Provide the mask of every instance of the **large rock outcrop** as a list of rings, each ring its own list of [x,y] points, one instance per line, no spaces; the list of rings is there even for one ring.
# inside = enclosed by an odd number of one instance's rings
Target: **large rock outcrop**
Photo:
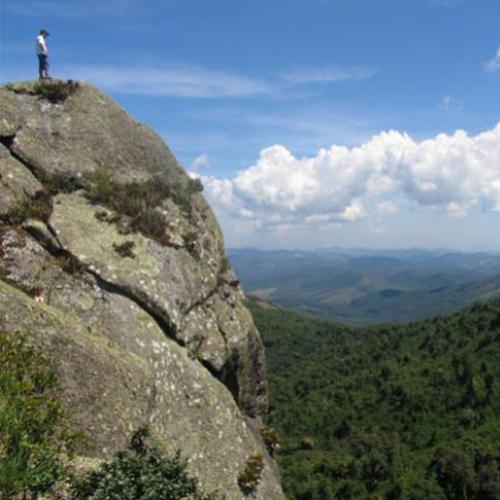
[[[225,256],[221,231],[196,182],[189,178],[163,141],[149,128],[132,120],[119,106],[92,86],[81,83],[55,81],[44,84],[28,82],[0,87],[0,330],[7,332],[22,331],[52,359],[64,385],[64,399],[76,427],[86,431],[89,457],[106,458],[124,446],[132,430],[147,423],[166,450],[181,449],[204,488],[225,493],[230,500],[244,497],[236,482],[250,455],[261,453],[267,462],[254,498],[270,500],[283,498],[276,469],[259,434],[260,415],[266,411],[267,399],[264,353],[260,337],[242,301],[242,292]]]

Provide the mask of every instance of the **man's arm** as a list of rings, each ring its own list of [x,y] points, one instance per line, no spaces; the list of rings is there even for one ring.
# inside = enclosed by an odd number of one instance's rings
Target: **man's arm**
[[[48,53],[47,46],[43,37],[41,36],[39,37],[38,38],[38,45],[41,53],[45,55]]]

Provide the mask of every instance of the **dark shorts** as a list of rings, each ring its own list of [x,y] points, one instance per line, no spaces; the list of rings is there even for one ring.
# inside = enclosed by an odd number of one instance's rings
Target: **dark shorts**
[[[45,71],[49,70],[48,69],[48,56],[46,55],[38,55],[39,63],[39,69]]]

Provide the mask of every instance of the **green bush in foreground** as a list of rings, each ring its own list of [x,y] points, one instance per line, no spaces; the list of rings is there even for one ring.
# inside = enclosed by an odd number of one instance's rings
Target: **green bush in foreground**
[[[81,481],[73,481],[72,494],[74,499],[113,500],[216,500],[215,494],[205,494],[199,490],[196,480],[188,476],[186,469],[187,463],[180,458],[179,452],[170,457],[165,457],[159,449],[146,443],[149,433],[147,428],[141,428],[133,434],[127,449],[116,454],[110,462],[105,463],[97,470],[92,472]]]
[[[59,458],[61,453],[67,451],[72,439],[68,432],[62,406],[58,398],[60,389],[56,375],[49,366],[47,360],[33,348],[27,345],[23,337],[19,335],[8,336],[0,332],[0,499],[8,499],[16,495],[21,495],[25,498],[37,498],[37,495],[46,491],[64,476],[64,469]]]

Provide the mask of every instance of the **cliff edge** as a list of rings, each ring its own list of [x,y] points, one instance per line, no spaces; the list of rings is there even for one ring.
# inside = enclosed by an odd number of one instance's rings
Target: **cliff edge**
[[[51,358],[64,386],[64,401],[74,425],[87,434],[87,456],[104,459],[125,446],[132,431],[147,423],[166,451],[181,449],[192,471],[206,490],[217,489],[231,499],[243,498],[237,480],[251,454],[262,453],[266,463],[254,498],[270,500],[283,498],[276,468],[259,434],[260,416],[268,408],[264,352],[260,336],[244,304],[241,289],[225,255],[221,231],[197,181],[189,178],[160,137],[148,127],[132,120],[124,110],[97,89],[81,82],[46,82],[23,82],[0,87],[0,331],[24,333]]]

